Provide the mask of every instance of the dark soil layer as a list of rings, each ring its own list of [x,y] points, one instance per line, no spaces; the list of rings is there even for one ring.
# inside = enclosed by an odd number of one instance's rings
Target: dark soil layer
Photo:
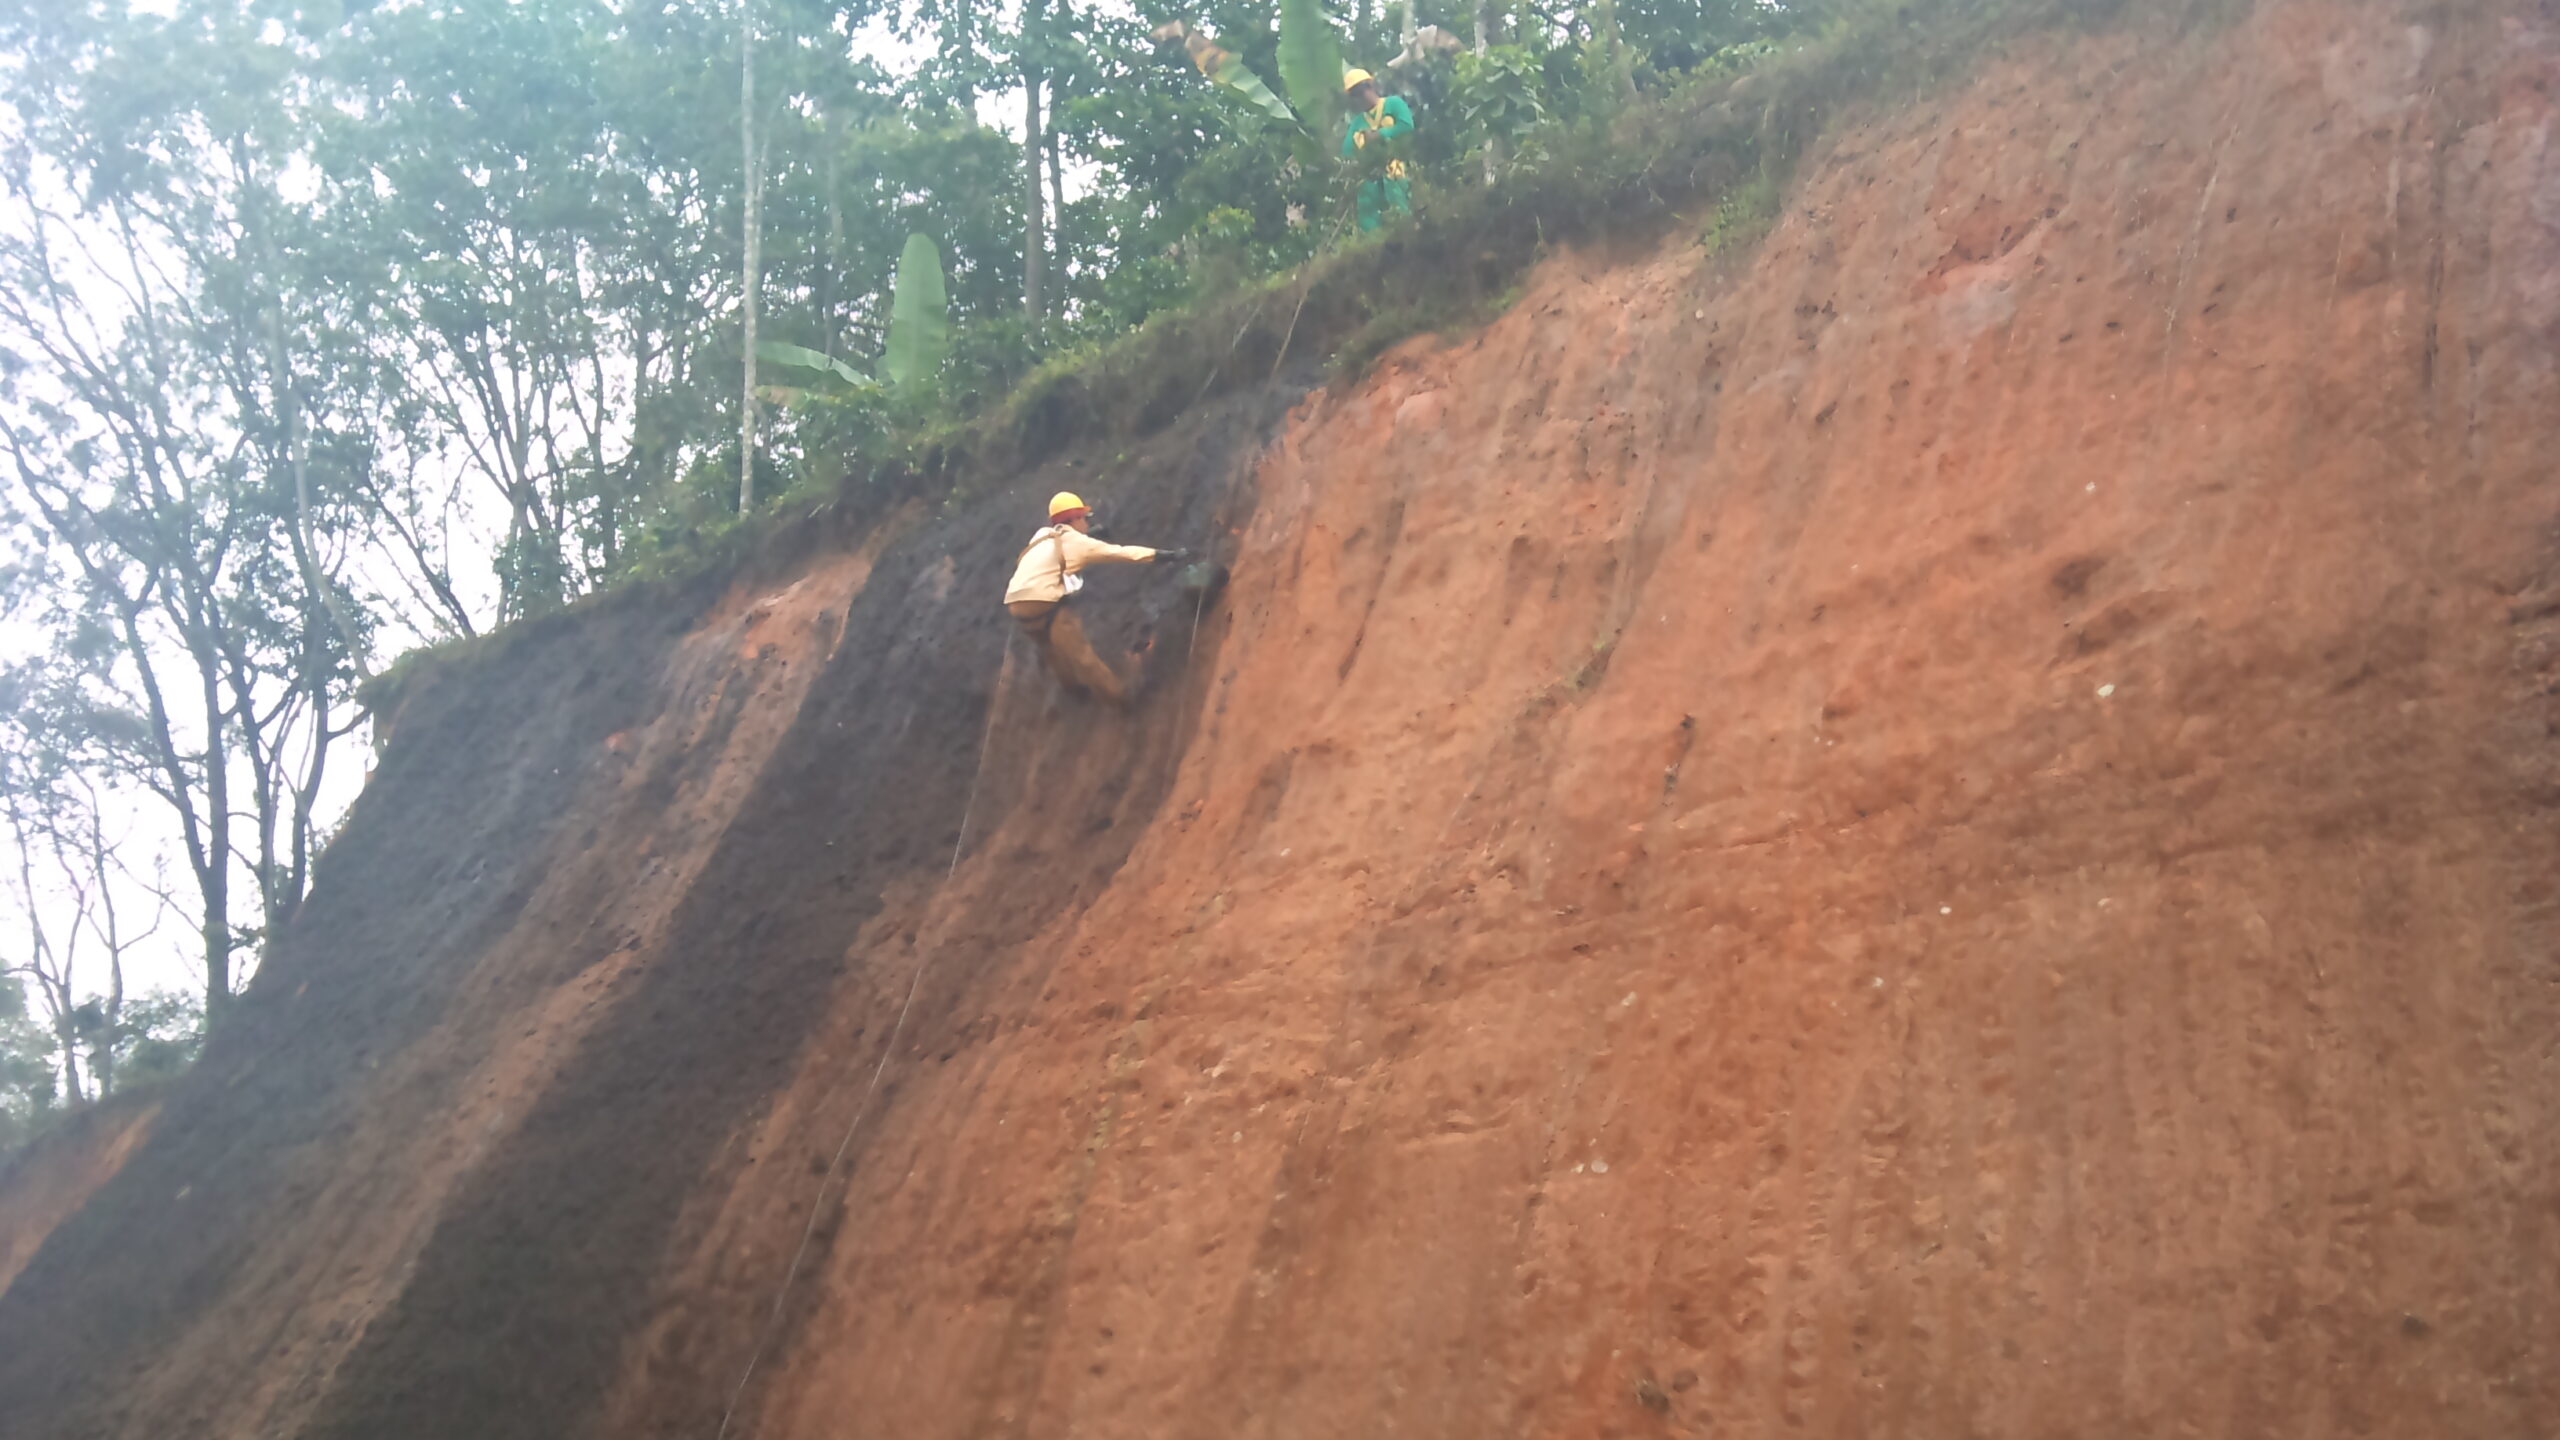
[[[456,1001],[456,988],[523,908],[602,735],[634,723],[650,703],[655,673],[632,660],[662,647],[691,617],[673,609],[617,616],[605,627],[553,627],[520,640],[499,683],[449,685],[417,699],[403,743],[391,750],[350,820],[346,836],[318,861],[313,896],[290,937],[187,1083],[174,1088],[150,1143],[62,1227],[0,1300],[0,1386],[13,1435],[118,1433],[126,1385],[101,1381],[142,1371],[212,1305],[259,1281],[252,1256],[299,1222],[315,1180],[331,1166],[376,1063],[413,1045]],[[188,1377],[209,1408],[238,1375],[217,1373]]]
[[[159,1085],[125,1086],[106,1100],[73,1112],[0,1161],[0,1291],[4,1291],[60,1221],[83,1206],[95,1190],[119,1170],[127,1157],[147,1136],[159,1110]]]

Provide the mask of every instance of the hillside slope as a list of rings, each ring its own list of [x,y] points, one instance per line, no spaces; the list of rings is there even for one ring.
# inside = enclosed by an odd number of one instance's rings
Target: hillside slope
[[[2538,1435],[2560,1406],[2560,830],[2560,147],[2560,22],[2540,6],[2270,0],[2229,31],[2037,37],[1949,92],[1827,137],[1763,245],[1717,259],[1684,232],[1634,254],[1559,256],[1480,334],[1401,347],[1358,383],[1238,394],[1129,449],[1065,456],[963,504],[827,517],[728,582],[538,625],[421,683],[284,953],[130,1155],[0,1292],[0,1408],[9,1436],[809,1436]],[[1127,718],[1056,696],[992,603],[1041,497],[1063,484],[1101,496],[1125,537],[1224,545],[1237,581],[1204,616],[1145,573],[1096,580],[1097,629],[1148,652],[1149,691]]]

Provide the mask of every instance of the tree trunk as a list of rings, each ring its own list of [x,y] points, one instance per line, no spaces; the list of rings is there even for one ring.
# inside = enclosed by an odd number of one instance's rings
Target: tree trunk
[[[103,1100],[113,1092],[116,1082],[116,1047],[121,1039],[122,1012],[126,995],[121,955],[128,941],[122,930],[112,880],[115,867],[93,795],[87,809],[88,830],[85,861],[96,890],[100,923],[95,930],[103,939],[110,980],[102,1004],[102,1021],[91,1059],[91,1076],[97,1096]]]
[[[66,1102],[75,1106],[85,1099],[79,1073],[76,1029],[73,1023],[73,958],[50,943],[38,891],[33,882],[35,829],[42,829],[60,857],[60,837],[49,815],[32,820],[20,806],[20,795],[8,794],[7,816],[15,844],[18,887],[14,897],[27,930],[25,963],[0,971],[0,983],[13,983],[8,977],[22,971],[35,981],[60,1053],[59,1065]],[[75,944],[83,917],[76,912],[72,919],[72,936]]]
[[[1050,222],[1050,242],[1060,276],[1057,287],[1063,289],[1063,276],[1068,257],[1068,240],[1064,232],[1066,200],[1063,191],[1063,177],[1059,143],[1056,129],[1051,125],[1044,136],[1051,197]],[[1058,98],[1053,94],[1051,98],[1051,114],[1054,119]]]
[[[123,933],[112,881],[113,871],[117,868],[104,833],[103,821],[93,793],[85,809],[88,821],[87,860],[97,891],[110,980],[104,1002],[100,1048],[92,1054],[92,1078],[101,1099],[111,1093],[116,1082],[116,1048],[122,1038],[122,1014],[125,1002],[125,982],[121,957],[129,938]]]
[[[326,773],[326,760],[337,733],[331,730],[330,672],[325,664],[314,661],[300,679],[309,697],[312,741],[308,765],[302,785],[285,784],[291,799],[289,818],[289,859],[279,887],[283,902],[276,907],[261,956],[261,966],[273,955],[283,932],[298,914],[300,902],[307,896],[314,845],[314,806]],[[280,752],[276,760],[280,772],[283,758]]]
[[[1478,0],[1474,16],[1474,53],[1479,57],[1485,56],[1490,49],[1495,0]],[[1489,188],[1497,183],[1501,159],[1502,145],[1499,137],[1488,137],[1483,154],[1483,183]]]
[[[1613,84],[1618,101],[1622,106],[1634,104],[1638,97],[1632,74],[1632,56],[1624,42],[1617,16],[1615,0],[1599,0],[1598,17]]]
[[[1035,329],[1043,318],[1042,286],[1045,243],[1040,100],[1041,82],[1037,71],[1027,63],[1024,68],[1025,105],[1024,176],[1025,189],[1024,306],[1027,319]]]
[[[602,359],[603,348],[600,343],[590,354],[596,404],[594,420],[589,428],[590,449],[595,475],[598,510],[597,530],[604,568],[609,572],[615,567],[618,556],[617,512],[618,500],[610,469],[605,460],[606,430],[609,423],[608,387]],[[639,381],[636,370],[634,376],[635,400]]]
[[[78,1047],[72,999],[67,991],[49,997],[49,1008],[53,1011],[56,1042],[61,1052],[60,1067],[64,1084],[66,1105],[76,1107],[86,1104],[89,1098],[82,1081],[78,1058]]]
[[[828,115],[823,150],[827,238],[826,263],[819,272],[816,295],[822,349],[831,356],[836,354],[841,341],[840,304],[837,280],[846,263],[846,238],[841,196],[841,154],[846,130],[841,112]]]
[[[202,902],[202,933],[206,971],[205,1023],[208,1034],[227,1018],[231,1000],[231,963],[233,937],[228,915],[228,886],[232,853],[229,836],[231,817],[227,761],[229,747],[221,697],[218,657],[197,653],[207,721],[205,840],[198,878]]]
[[[654,371],[663,355],[660,332],[653,320],[634,324],[632,402],[628,456],[629,492],[636,510],[651,493],[663,467],[655,439]],[[614,564],[616,557],[608,553],[608,565]]]
[[[1044,73],[1039,61],[1046,0],[1025,0],[1017,49],[1025,97],[1025,132],[1023,138],[1023,177],[1025,204],[1024,275],[1023,291],[1026,318],[1035,331],[1043,319],[1042,286],[1046,241],[1043,207],[1042,156],[1043,152],[1042,97]]]
[[[112,1093],[115,1083],[116,1047],[121,1037],[121,1020],[124,1003],[124,982],[119,948],[111,944],[108,954],[110,973],[110,986],[104,1004],[100,1047],[92,1054],[92,1073],[98,1095],[102,1099]]]
[[[363,657],[361,634],[335,587],[319,566],[309,524],[309,502],[307,446],[297,435],[292,461],[296,497],[295,546],[306,589],[316,599],[348,651],[348,658],[361,684],[373,676]]]
[[[297,566],[308,595],[323,607],[345,646],[360,683],[372,678],[363,658],[361,633],[330,580],[320,570],[309,522],[308,442],[302,422],[299,397],[291,380],[281,298],[268,311],[270,371],[276,427],[276,453],[292,471],[295,505],[292,539]],[[273,272],[280,277],[285,271],[271,239],[260,245]]]
[[[757,451],[757,295],[760,265],[760,205],[761,171],[754,126],[754,77],[753,56],[754,0],[741,0],[742,92],[740,119],[744,171],[743,270],[743,339],[739,514],[751,513],[755,504],[755,466]]]

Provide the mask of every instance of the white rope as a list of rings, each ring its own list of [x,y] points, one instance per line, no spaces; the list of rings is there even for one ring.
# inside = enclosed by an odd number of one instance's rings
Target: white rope
[[[803,1265],[828,1193],[859,1129],[867,1116],[937,947],[928,947],[919,959],[895,1021],[854,1116],[827,1167],[797,1247],[776,1294],[759,1340],[724,1410],[716,1440],[725,1440],[748,1386],[778,1330],[788,1296]],[[1004,669],[1010,665],[1012,626],[1008,623],[1005,654],[1000,666],[998,689],[990,701],[988,718],[945,882],[949,884],[961,859],[1001,695]]]
[[[1186,649],[1185,670],[1188,671],[1196,652],[1198,630],[1209,588],[1210,576],[1205,574],[1195,605],[1194,622],[1187,641]],[[1213,564],[1209,575],[1215,574]]]

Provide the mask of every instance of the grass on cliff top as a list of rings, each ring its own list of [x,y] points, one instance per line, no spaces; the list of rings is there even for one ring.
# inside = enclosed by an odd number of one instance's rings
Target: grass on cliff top
[[[1416,219],[1233,295],[1158,316],[1114,344],[1040,366],[994,409],[918,441],[912,464],[967,482],[968,472],[1005,472],[1079,441],[1148,432],[1209,397],[1267,380],[1286,367],[1328,362],[1353,373],[1399,340],[1446,323],[1487,317],[1551,247],[1610,238],[1645,239],[1702,206],[1719,212],[1705,239],[1711,249],[1740,249],[1774,218],[1797,160],[1841,113],[1900,105],[1965,74],[2004,44],[2037,32],[2138,22],[2175,31],[2245,13],[2254,0],[1840,0],[1826,28],[1739,76],[1702,81],[1635,107],[1606,127],[1550,134],[1543,163],[1488,190],[1449,176],[1424,192]]]
[[[1550,135],[1544,162],[1491,188],[1447,184],[1425,189],[1415,218],[1208,303],[1159,314],[1113,344],[1048,360],[992,409],[915,437],[897,456],[839,482],[832,496],[799,494],[699,537],[652,568],[546,616],[403,656],[362,690],[365,704],[386,712],[423,671],[494,653],[532,625],[703,587],[811,548],[820,530],[851,530],[903,499],[969,500],[1066,450],[1146,436],[1203,402],[1289,374],[1356,374],[1395,343],[1488,321],[1514,298],[1527,271],[1556,245],[1654,238],[1685,217],[1708,212],[1699,240],[1710,253],[1739,252],[1757,241],[1778,214],[1798,160],[1843,113],[1889,110],[1964,76],[2006,44],[2043,32],[2140,24],[2174,34],[2245,15],[2256,0],[1838,0],[1827,26],[1737,77],[1705,80],[1637,105],[1606,126]]]

